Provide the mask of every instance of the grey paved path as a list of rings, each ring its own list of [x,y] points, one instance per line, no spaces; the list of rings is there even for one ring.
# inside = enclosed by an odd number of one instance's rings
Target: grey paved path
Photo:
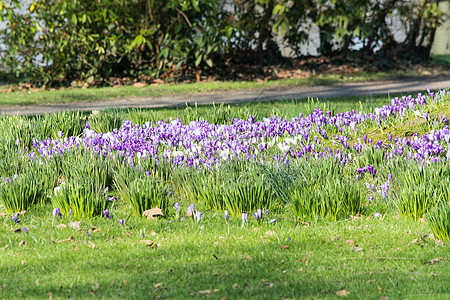
[[[419,91],[425,91],[427,85],[431,90],[446,89],[450,88],[450,75],[442,75],[437,77],[433,77],[411,78],[399,80],[386,80],[366,82],[356,82],[327,85],[308,86],[289,88],[265,89],[257,89],[230,91],[215,92],[199,94],[145,97],[136,97],[112,99],[101,101],[55,104],[20,106],[0,106],[1,114],[20,115],[26,115],[52,113],[67,110],[79,110],[83,111],[98,110],[111,107],[120,108],[146,108],[170,106],[182,106],[196,103],[200,104],[249,102],[275,100],[313,98],[325,99],[328,98],[350,96],[364,96],[399,93],[413,93]]]

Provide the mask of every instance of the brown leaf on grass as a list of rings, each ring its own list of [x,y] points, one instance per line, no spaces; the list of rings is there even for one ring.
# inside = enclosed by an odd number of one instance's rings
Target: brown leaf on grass
[[[351,246],[354,246],[355,244],[354,240],[346,240],[345,243]]]
[[[146,209],[143,213],[143,216],[147,217],[147,219],[156,219],[155,215],[156,216],[163,216],[162,210],[157,206],[157,207],[147,210]]]
[[[60,243],[74,241],[74,240],[73,236],[70,236],[69,238],[61,240],[56,241],[56,243]]]
[[[0,216],[6,217],[8,215],[6,213],[0,212]]]
[[[291,246],[287,245],[280,244],[281,251],[282,250],[289,249],[289,247]]]
[[[80,225],[81,221],[75,222],[71,221],[73,222],[69,222],[68,224],[68,228],[69,227],[73,229],[79,229],[80,227]]]
[[[437,257],[432,259],[428,262],[432,265],[435,263],[439,262],[443,260],[441,257]]]
[[[232,287],[234,291],[235,290],[239,288],[238,287],[237,283],[234,283]]]
[[[95,249],[96,245],[95,247],[95,244],[90,241],[88,241],[88,245],[87,246],[93,249]]]
[[[382,291],[382,288],[379,286],[377,286],[377,289],[380,291]]]
[[[199,294],[202,295],[210,295],[212,294],[212,290],[211,289],[207,289],[207,290],[198,291]]]
[[[16,228],[18,229],[14,229],[13,232],[16,233],[20,233],[21,232],[21,228]]]
[[[53,298],[52,292],[48,292],[49,300],[52,300]]]
[[[36,286],[39,286],[40,284],[39,280],[36,280]]]
[[[65,228],[68,227],[64,224],[60,224],[56,226],[55,227],[59,229]]]
[[[161,286],[163,284],[160,282],[156,284],[155,283],[154,288],[157,288]]]
[[[22,246],[27,246],[27,242],[25,240],[21,240],[19,243],[19,247]]]
[[[348,290],[347,292],[344,288],[344,290],[340,290],[336,291],[336,295],[341,296],[347,296],[348,294]]]
[[[156,248],[161,246],[162,245],[158,243],[158,244],[155,243],[149,240],[141,240],[139,241],[149,247],[154,248]]]
[[[2,250],[4,250],[10,246],[8,244],[4,246],[5,247],[0,248]]]
[[[93,233],[101,231],[100,230],[100,228],[93,226],[95,227],[92,227],[89,231]]]
[[[239,236],[241,237],[233,237],[236,239],[243,239],[243,235]]]
[[[413,240],[407,245],[415,244],[418,244],[418,239],[417,238]]]

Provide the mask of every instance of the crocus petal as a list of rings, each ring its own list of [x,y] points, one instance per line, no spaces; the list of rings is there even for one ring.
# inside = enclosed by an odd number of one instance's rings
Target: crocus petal
[[[277,219],[272,219],[267,223],[273,223],[277,221]]]
[[[23,227],[23,231],[28,234],[28,231],[26,227],[24,225]]]

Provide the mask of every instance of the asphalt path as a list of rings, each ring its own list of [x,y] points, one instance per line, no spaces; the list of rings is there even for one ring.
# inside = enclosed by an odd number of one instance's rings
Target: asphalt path
[[[407,95],[425,91],[428,86],[432,90],[450,89],[450,75],[442,75],[435,77],[423,77],[361,82],[351,82],[335,84],[268,89],[254,89],[230,91],[216,91],[208,93],[192,94],[184,94],[161,96],[119,98],[104,100],[84,102],[51,104],[16,106],[0,106],[1,114],[18,115],[46,114],[64,111],[85,111],[100,110],[106,108],[148,108],[182,106],[195,104],[199,105],[217,103],[234,103],[300,99],[312,98],[325,99],[340,97],[383,95],[389,95],[399,93]]]

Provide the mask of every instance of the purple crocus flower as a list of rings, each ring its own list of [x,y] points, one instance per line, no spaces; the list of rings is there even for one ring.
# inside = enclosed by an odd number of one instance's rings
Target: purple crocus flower
[[[54,208],[52,212],[53,218],[57,218],[55,217],[60,213],[60,209],[58,208]]]
[[[224,212],[225,216],[225,220],[228,221],[229,215],[228,217],[228,212],[226,209]]]
[[[376,218],[381,218],[382,216],[380,213],[376,212],[376,214],[375,212],[373,216]]]
[[[184,219],[186,218],[182,217],[180,218],[180,222],[182,222],[186,220]]]
[[[199,223],[201,219],[202,213],[201,211],[197,211],[196,214],[197,223]]]
[[[277,219],[273,218],[275,219],[271,219],[268,223],[273,223],[277,221]]]
[[[28,234],[28,231],[26,227],[24,225],[23,227],[23,231]]]
[[[288,237],[286,241],[287,242],[289,242],[291,239],[291,237]]]
[[[123,219],[119,219],[119,223],[122,227],[124,224],[124,220]]]
[[[69,216],[73,215],[72,214],[72,209],[69,209]]]
[[[242,226],[244,226],[245,222],[249,221],[248,220],[248,214],[244,212],[242,214]]]
[[[88,237],[90,237],[89,230],[86,230],[86,235],[87,233]]]
[[[187,211],[188,215],[194,216],[192,215],[194,215],[195,207],[194,203],[190,203],[192,204],[187,208]]]
[[[174,206],[176,210],[177,215],[179,212],[180,207],[180,203],[178,202],[177,201],[174,205]]]
[[[257,212],[256,212],[259,219],[263,218],[262,217],[262,210],[261,209],[257,209]]]

